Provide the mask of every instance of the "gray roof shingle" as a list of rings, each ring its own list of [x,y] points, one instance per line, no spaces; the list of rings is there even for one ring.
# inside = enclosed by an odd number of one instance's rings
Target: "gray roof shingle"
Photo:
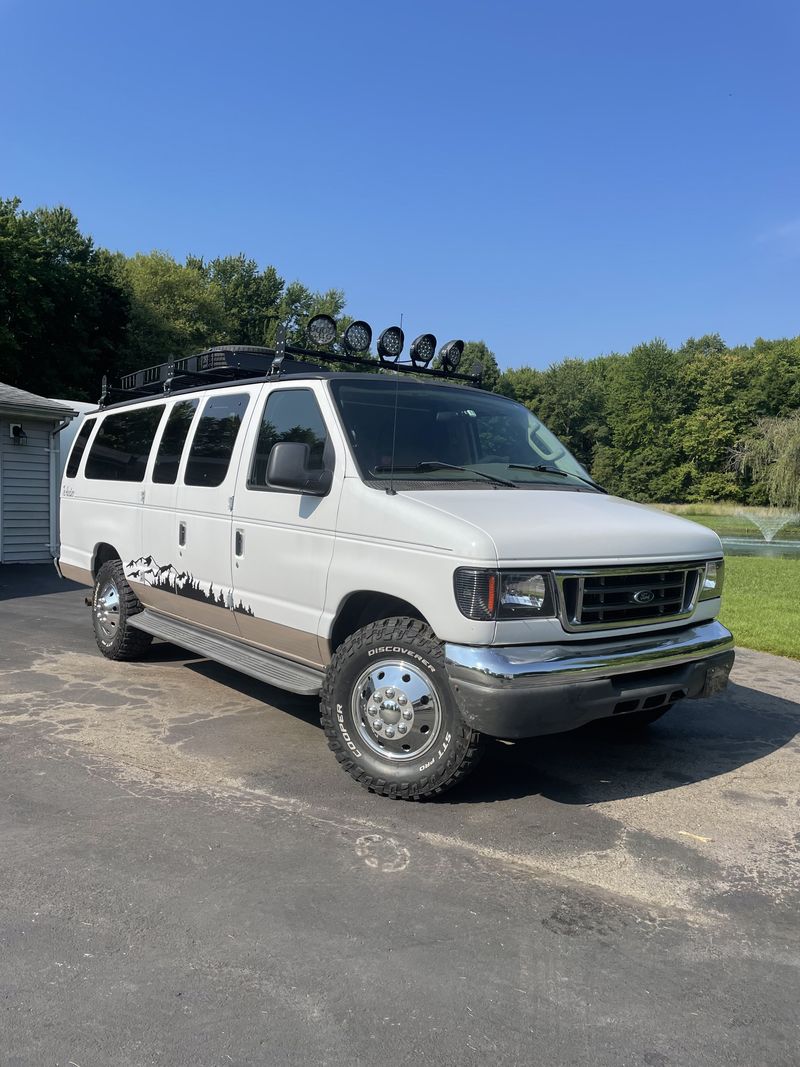
[[[38,414],[51,414],[58,419],[77,415],[77,411],[65,403],[57,402],[5,384],[0,381],[0,408],[11,408]]]

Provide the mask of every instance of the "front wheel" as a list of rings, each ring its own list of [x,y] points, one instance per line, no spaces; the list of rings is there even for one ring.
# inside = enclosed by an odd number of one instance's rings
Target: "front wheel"
[[[328,669],[321,696],[321,719],[329,744],[341,765],[353,778],[370,791],[396,799],[417,800],[443,793],[467,776],[476,765],[483,751],[482,736],[464,724],[449,686],[441,644],[424,622],[409,618],[390,618],[368,625],[348,638],[337,650]]]

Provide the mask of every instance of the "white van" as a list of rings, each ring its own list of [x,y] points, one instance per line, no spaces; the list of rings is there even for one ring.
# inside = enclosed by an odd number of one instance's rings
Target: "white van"
[[[142,656],[156,636],[289,691],[320,696],[322,725],[338,761],[364,787],[387,796],[413,800],[437,794],[457,783],[477,764],[485,736],[515,739],[571,729],[602,717],[640,728],[684,698],[706,697],[725,688],[734,656],[732,635],[717,621],[724,570],[720,540],[706,527],[607,494],[526,407],[471,386],[444,382],[445,373],[338,372],[276,359],[273,352],[227,347],[194,357],[193,367],[217,368],[216,375],[164,365],[131,375],[126,384],[140,394],[87,414],[71,453],[62,484],[60,575],[93,586],[92,615],[98,647],[111,660]],[[254,374],[256,356],[267,369]]]

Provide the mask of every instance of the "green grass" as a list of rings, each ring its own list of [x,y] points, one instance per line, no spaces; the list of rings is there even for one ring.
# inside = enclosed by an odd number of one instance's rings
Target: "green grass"
[[[726,573],[722,604],[721,621],[733,632],[737,645],[789,657],[800,659],[800,559],[788,559],[738,556],[726,558]]]

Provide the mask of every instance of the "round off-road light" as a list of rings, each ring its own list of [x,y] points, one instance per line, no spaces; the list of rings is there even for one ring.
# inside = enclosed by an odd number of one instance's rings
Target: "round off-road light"
[[[372,337],[372,332],[371,328],[367,322],[360,320],[356,320],[349,325],[345,331],[343,339],[346,348],[353,353],[367,351],[371,345]]]
[[[386,361],[393,362],[397,360],[402,352],[404,345],[404,334],[402,329],[398,326],[393,326],[383,330],[378,339],[378,353],[381,359]]]
[[[439,353],[442,369],[446,372],[455,372],[458,368],[463,354],[464,344],[463,340],[451,340],[442,346]]]
[[[333,343],[336,337],[336,325],[335,321],[331,316],[324,314],[314,316],[309,322],[307,329],[310,340],[315,344],[321,346],[327,346]]]
[[[436,349],[436,339],[434,335],[430,334],[422,334],[413,340],[410,350],[411,359],[415,366],[427,367],[435,355]]]

